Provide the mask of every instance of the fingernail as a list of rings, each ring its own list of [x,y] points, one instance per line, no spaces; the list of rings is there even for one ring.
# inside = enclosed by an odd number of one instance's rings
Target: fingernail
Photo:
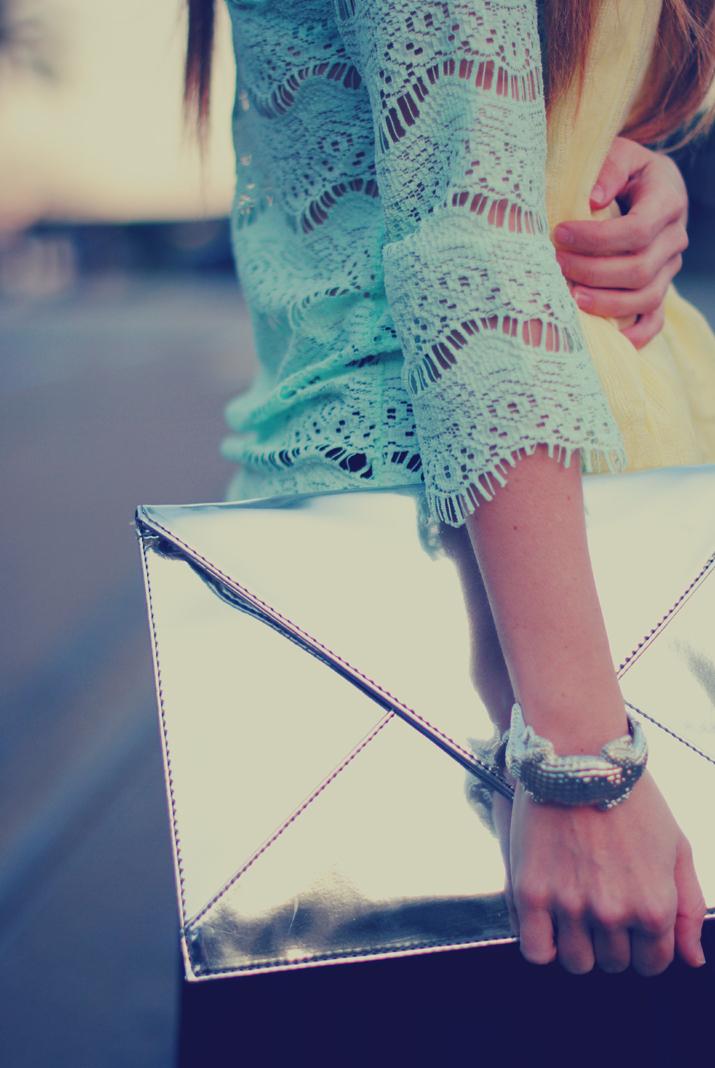
[[[555,227],[554,236],[560,243],[569,245],[574,243],[574,235],[568,228],[562,225]]]
[[[700,946],[696,955],[696,959],[698,966],[702,966],[706,963],[706,959],[703,951]]]
[[[581,290],[575,290],[575,298],[579,307],[583,309],[589,309],[593,304],[593,299],[591,295]]]
[[[604,189],[601,185],[597,183],[592,189],[591,198],[598,203],[602,202],[605,198],[606,194]]]

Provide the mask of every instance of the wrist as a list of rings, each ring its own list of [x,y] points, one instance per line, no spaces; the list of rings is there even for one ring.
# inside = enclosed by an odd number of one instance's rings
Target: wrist
[[[568,697],[560,692],[547,697],[542,695],[517,695],[516,699],[522,707],[525,722],[538,734],[549,739],[553,744],[555,752],[560,755],[593,754],[599,753],[603,745],[615,738],[625,735],[629,729],[625,704],[619,692],[604,698],[599,688],[597,698],[588,698],[589,687]]]

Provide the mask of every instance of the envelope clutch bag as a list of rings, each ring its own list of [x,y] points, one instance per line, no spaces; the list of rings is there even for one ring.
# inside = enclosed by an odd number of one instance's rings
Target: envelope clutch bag
[[[505,900],[503,854],[478,802],[485,786],[512,796],[498,769],[479,756],[479,745],[493,736],[495,703],[509,699],[502,691],[466,528],[441,528],[444,536],[427,540],[420,519],[420,486],[202,504],[140,506],[134,520],[142,557],[175,866],[182,951],[187,979],[191,981],[514,942]],[[711,919],[715,913],[715,464],[583,477],[589,550],[623,699],[647,732],[650,770],[690,843]]]

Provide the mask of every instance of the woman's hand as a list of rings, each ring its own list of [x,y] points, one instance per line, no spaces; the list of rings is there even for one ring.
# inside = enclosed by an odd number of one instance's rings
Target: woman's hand
[[[658,975],[670,965],[675,949],[686,963],[695,967],[705,963],[700,940],[706,906],[693,864],[690,846],[647,768],[626,800],[611,810],[600,811],[591,806],[568,807],[535,804],[518,783],[511,811],[507,897],[513,924],[516,919],[522,955],[531,963],[546,964],[557,958],[567,971],[577,974],[589,972],[596,963],[606,972],[619,972],[631,965],[642,976]],[[499,821],[503,825],[509,801],[499,806]]]
[[[688,198],[686,185],[676,164],[667,155],[647,149],[638,143],[619,136],[614,139],[591,195],[591,210],[602,209],[616,197],[626,214],[613,219],[569,221],[558,225],[553,234],[559,263],[579,306],[591,314],[619,318],[639,315],[638,321],[621,331],[639,349],[661,330],[664,321],[663,302],[669,283],[682,267],[682,253],[687,247]],[[569,232],[574,240],[567,242],[562,237]],[[603,196],[595,196],[600,185]]]

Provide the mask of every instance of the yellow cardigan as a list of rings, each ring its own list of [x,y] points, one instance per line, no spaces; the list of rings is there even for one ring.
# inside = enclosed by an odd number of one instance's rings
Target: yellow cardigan
[[[665,327],[639,350],[619,330],[633,321],[598,316],[579,309],[584,334],[610,405],[623,436],[628,460],[627,471],[662,466],[715,462],[715,335],[703,315],[670,284],[665,298]],[[575,85],[555,104],[548,121],[547,212],[552,230],[560,221],[618,216],[621,211],[615,202],[594,213],[589,206],[590,193],[614,137],[625,127],[648,67],[663,0],[604,0],[596,26],[579,107]]]

